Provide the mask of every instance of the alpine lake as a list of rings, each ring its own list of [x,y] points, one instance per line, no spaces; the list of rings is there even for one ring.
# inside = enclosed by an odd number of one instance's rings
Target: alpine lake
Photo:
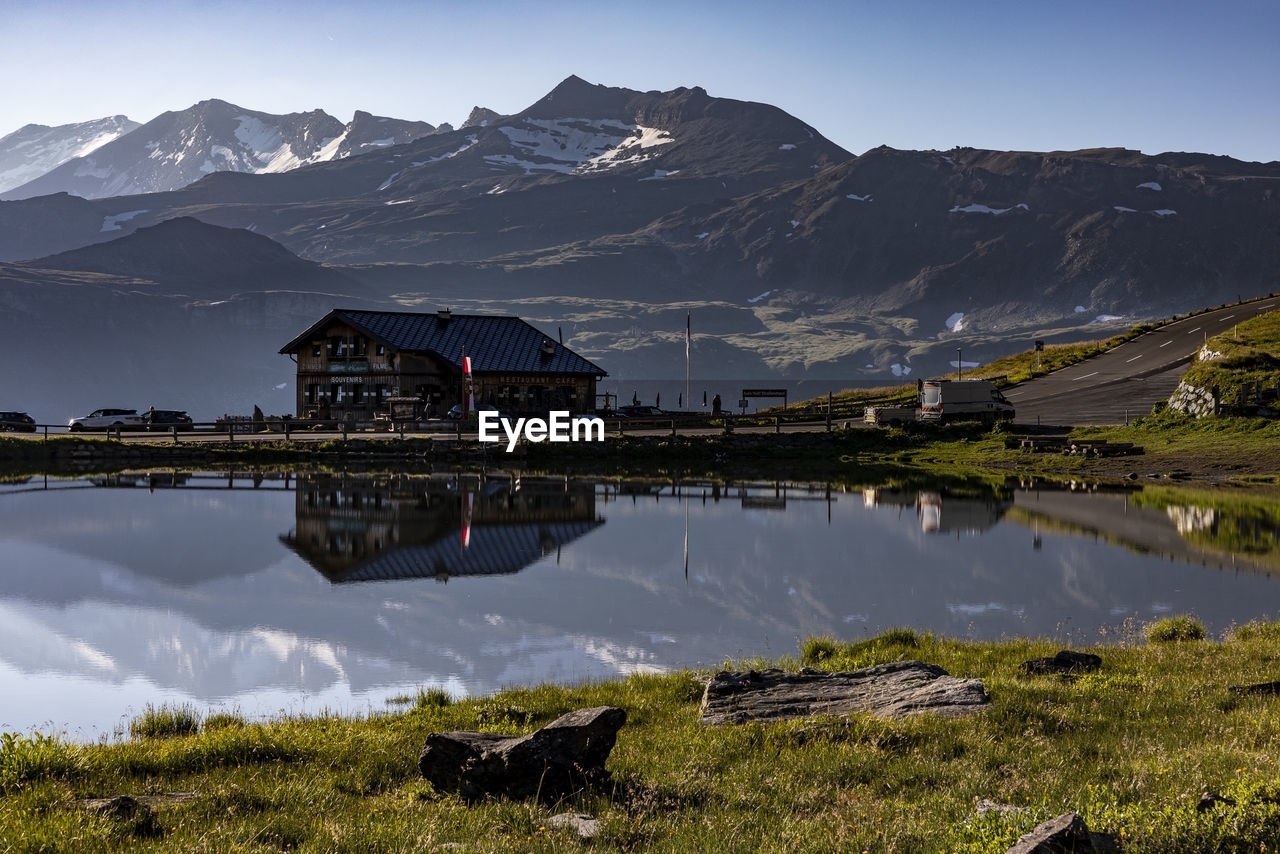
[[[473,472],[397,473],[144,471],[90,476],[16,476],[0,482],[0,731],[58,733],[77,742],[115,737],[148,706],[177,705],[265,718],[286,714],[371,714],[429,687],[461,697],[540,682],[573,683],[637,672],[719,667],[726,662],[793,656],[806,635],[859,639],[899,625],[963,638],[1050,637],[1066,643],[1127,642],[1139,637],[1142,624],[1171,614],[1192,613],[1212,632],[1280,613],[1280,501],[1239,489],[1222,494],[1169,487],[1105,487],[999,479],[925,481],[917,474],[874,485],[706,479],[598,479]]]

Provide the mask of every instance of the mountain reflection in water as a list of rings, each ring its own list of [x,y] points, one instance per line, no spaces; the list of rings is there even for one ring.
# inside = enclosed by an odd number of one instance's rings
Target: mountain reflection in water
[[[301,473],[142,472],[78,480],[27,479],[0,488],[0,728],[59,727],[108,730],[118,716],[163,701],[238,707],[249,714],[381,707],[386,697],[433,684],[459,695],[542,681],[569,681],[682,667],[716,667],[728,658],[789,655],[809,633],[859,638],[899,624],[959,636],[1054,635],[1094,641],[1100,628],[1175,612],[1193,612],[1213,628],[1280,613],[1280,580],[1271,577],[1277,517],[1273,505],[1249,499],[1211,505],[1180,493],[1076,490],[1013,482],[906,482],[855,490],[816,484],[588,480],[502,476]]]

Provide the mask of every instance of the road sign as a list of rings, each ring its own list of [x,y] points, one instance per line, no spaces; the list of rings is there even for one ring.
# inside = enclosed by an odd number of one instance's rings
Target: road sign
[[[742,393],[744,398],[766,398],[787,397],[787,389],[744,389]]]

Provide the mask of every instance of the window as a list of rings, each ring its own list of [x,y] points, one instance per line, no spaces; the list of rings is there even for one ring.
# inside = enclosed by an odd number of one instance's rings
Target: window
[[[377,356],[385,356],[385,344],[378,343],[375,350]]]
[[[320,357],[321,353],[322,346],[322,342],[316,341],[311,343],[311,353],[312,357]]]
[[[351,391],[352,403],[355,405],[362,405],[364,402],[364,388],[362,384],[353,384],[351,387]]]

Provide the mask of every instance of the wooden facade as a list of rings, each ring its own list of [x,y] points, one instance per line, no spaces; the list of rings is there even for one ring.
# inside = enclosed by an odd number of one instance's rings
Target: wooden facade
[[[472,358],[475,403],[492,405],[505,415],[544,414],[552,409],[583,413],[594,411],[597,381],[606,374],[598,367],[545,336],[519,318],[494,316],[368,312],[334,310],[280,351],[297,361],[296,403],[299,417],[332,420],[366,421],[387,413],[390,399],[414,399],[421,418],[440,418],[462,399],[462,354]]]

